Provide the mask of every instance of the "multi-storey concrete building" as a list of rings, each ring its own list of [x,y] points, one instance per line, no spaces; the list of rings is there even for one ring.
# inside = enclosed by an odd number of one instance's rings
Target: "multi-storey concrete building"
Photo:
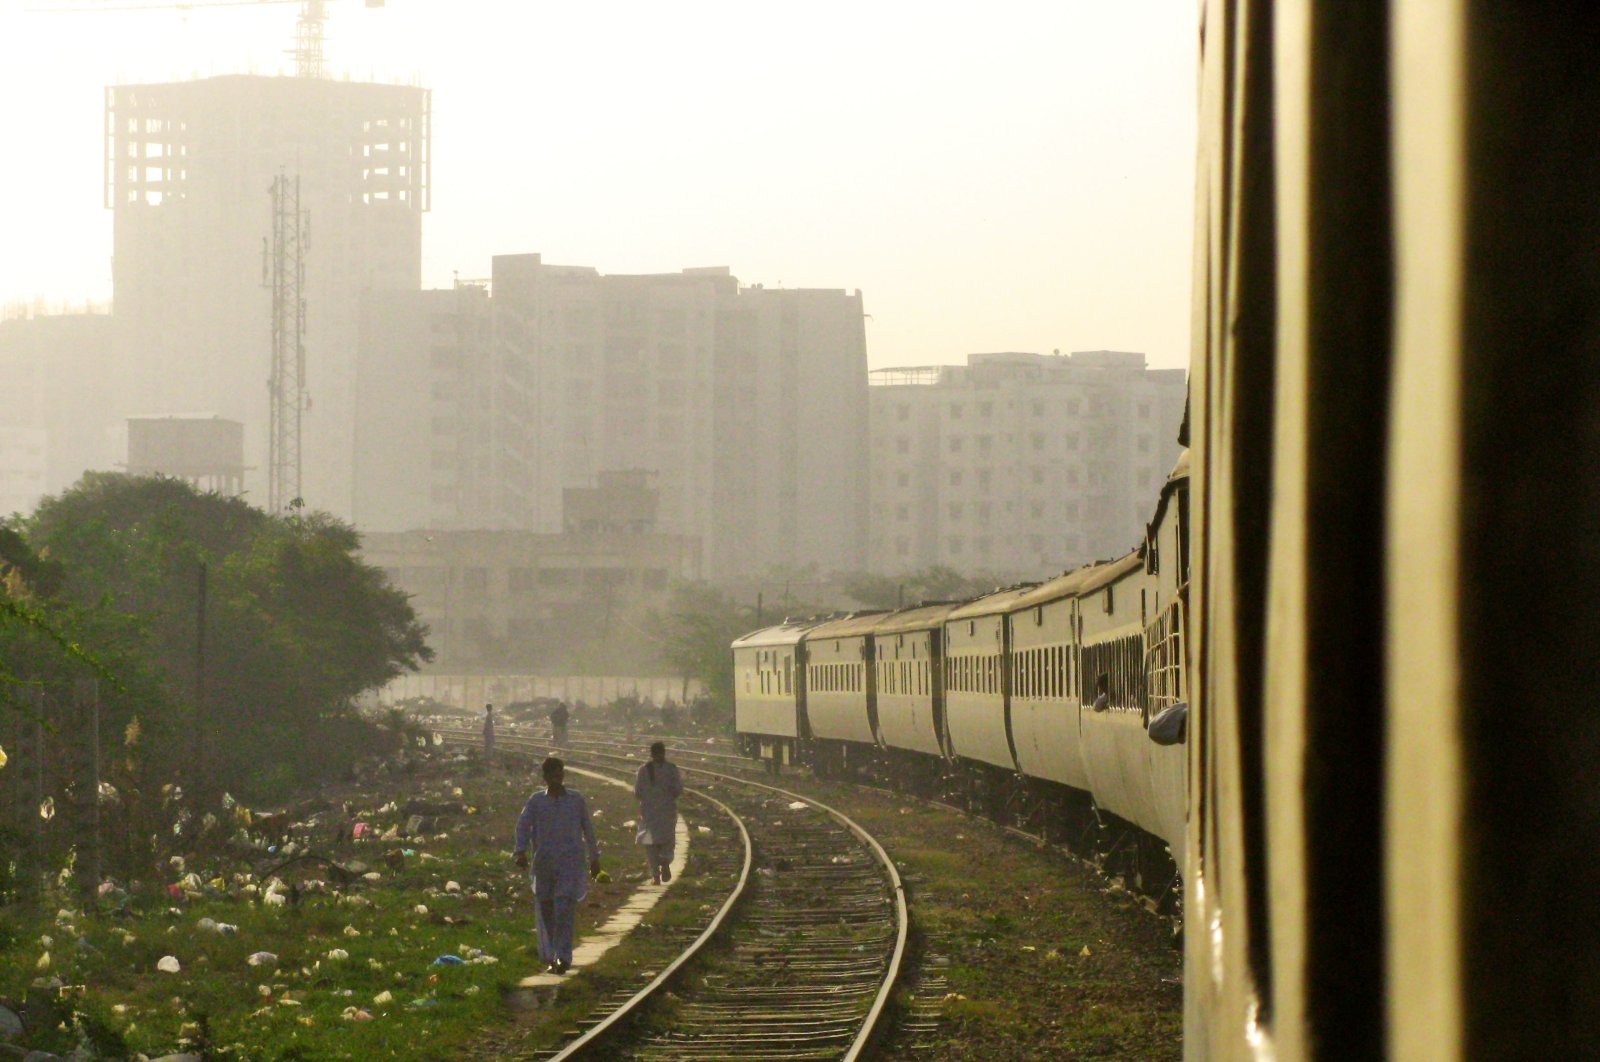
[[[303,427],[304,496],[308,505],[348,516],[352,510],[357,313],[362,292],[419,288],[421,215],[428,207],[430,97],[424,88],[287,77],[229,76],[179,83],[116,86],[107,90],[105,199],[114,216],[113,286],[116,321],[123,352],[118,390],[126,416],[202,409],[245,423],[249,489],[264,501],[267,442],[271,293],[263,288],[265,243],[272,228],[271,184],[280,173],[299,180],[299,207],[310,215],[302,293],[307,307],[306,372],[311,403]]]
[[[880,370],[871,374],[872,571],[892,574],[938,565],[1005,576],[1039,577],[1083,561],[1117,555],[1138,543],[1158,488],[1178,456],[1177,434],[1186,393],[1183,370],[1148,370],[1143,354],[1092,350],[1065,356],[1012,353],[970,355],[967,365]]]
[[[363,538],[364,559],[385,569],[392,582],[409,593],[437,656],[430,670],[446,674],[475,670],[591,674],[625,673],[646,674],[659,663],[645,628],[647,612],[665,604],[673,582],[700,578],[699,543],[690,537],[660,533],[653,522],[659,499],[638,472],[603,477],[596,487],[567,490],[569,532],[542,533],[525,530],[419,530],[397,533],[366,533]]]
[[[608,473],[638,469],[659,493],[659,527],[702,543],[705,573],[720,579],[780,566],[855,570],[864,562],[866,535],[866,365],[860,293],[742,287],[726,268],[691,269],[675,274],[609,276],[587,267],[546,265],[537,254],[495,257],[492,281],[448,291],[372,296],[363,312],[359,362],[357,523],[385,532],[422,526],[562,531],[564,490],[592,485]]]
[[[363,530],[396,531],[415,528],[488,529],[522,526],[505,517],[508,492],[495,490],[491,467],[494,387],[492,323],[487,289],[478,285],[462,285],[452,290],[371,293],[363,300],[359,324],[354,439],[354,519]]]
[[[86,470],[113,470],[126,456],[126,416],[114,386],[115,342],[112,317],[99,311],[15,316],[0,321],[0,430],[6,431],[7,511],[30,511],[43,494],[58,493],[75,483]]]

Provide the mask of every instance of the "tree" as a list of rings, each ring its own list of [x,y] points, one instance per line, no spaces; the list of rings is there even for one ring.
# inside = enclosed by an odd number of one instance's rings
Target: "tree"
[[[57,591],[47,604],[116,672],[139,675],[140,698],[112,697],[101,732],[115,733],[137,716],[163,770],[193,783],[271,795],[349,759],[349,741],[320,741],[319,735],[349,735],[355,696],[415,667],[432,656],[405,595],[355,555],[360,541],[353,529],[323,514],[276,518],[237,499],[198,491],[179,480],[93,472],[68,491],[46,500],[19,528],[31,554],[61,567]],[[0,663],[18,659],[19,645],[0,642]]]
[[[650,611],[645,625],[656,643],[661,660],[674,673],[699,682],[712,703],[714,712],[732,718],[732,668],[731,643],[757,625],[753,606],[737,604],[723,592],[705,583],[682,583],[673,588],[665,609]]]

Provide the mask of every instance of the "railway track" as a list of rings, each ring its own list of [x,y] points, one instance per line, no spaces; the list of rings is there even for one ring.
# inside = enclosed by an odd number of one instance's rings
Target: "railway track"
[[[748,839],[750,855],[727,902],[695,941],[645,987],[625,999],[608,1000],[603,1013],[592,1015],[583,1034],[547,1057],[551,1059],[724,1060],[738,1059],[857,1060],[886,1024],[887,1003],[899,977],[907,943],[908,919],[903,887],[892,860],[866,831],[841,813],[810,798],[749,779],[679,763],[685,773],[700,779],[691,791],[726,811]],[[629,776],[639,761],[613,752],[567,749],[575,766]],[[497,737],[497,746],[512,751],[542,752],[551,747],[543,740],[513,734]],[[440,730],[450,744],[473,744],[478,736],[470,731]],[[657,1007],[669,985],[673,996],[671,1008]]]

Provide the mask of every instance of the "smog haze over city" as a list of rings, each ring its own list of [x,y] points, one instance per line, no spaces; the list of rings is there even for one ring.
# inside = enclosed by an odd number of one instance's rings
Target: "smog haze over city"
[[[433,91],[432,209],[423,222],[423,286],[449,286],[453,276],[487,276],[490,255],[539,251],[546,262],[589,264],[609,274],[728,264],[743,283],[862,290],[871,367],[955,362],[971,351],[1115,348],[1145,352],[1153,368],[1187,364],[1196,49],[1194,5],[1186,0],[1003,2],[984,5],[571,3],[393,0],[376,10],[345,0],[328,5],[326,64],[332,76],[423,85]],[[0,7],[0,90],[7,101],[7,165],[0,170],[0,301],[109,299],[112,220],[102,196],[104,87],[236,73],[288,73],[296,4],[63,12],[96,4],[6,0]]]

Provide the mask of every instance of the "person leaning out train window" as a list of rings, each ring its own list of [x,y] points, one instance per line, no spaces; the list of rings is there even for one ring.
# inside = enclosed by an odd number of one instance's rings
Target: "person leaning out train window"
[[[1096,712],[1106,712],[1109,708],[1109,674],[1101,672],[1096,679],[1096,688],[1097,694],[1092,704],[1092,710]]]

